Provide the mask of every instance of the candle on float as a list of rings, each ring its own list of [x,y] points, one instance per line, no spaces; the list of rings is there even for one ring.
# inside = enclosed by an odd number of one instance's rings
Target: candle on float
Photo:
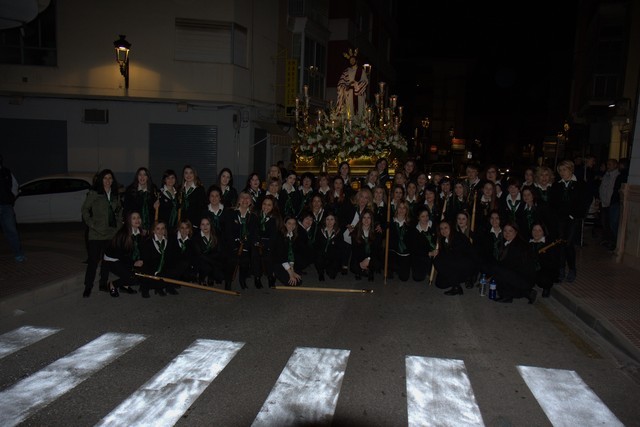
[[[300,100],[297,96],[295,99],[295,103],[296,109],[299,108]]]
[[[379,106],[380,102],[380,94],[376,93],[375,96],[375,102],[376,106]]]
[[[305,98],[308,98],[309,94],[308,96],[309,87],[308,85],[304,85],[303,90],[304,90],[304,94]]]
[[[322,110],[319,109],[317,112],[317,119],[318,123],[320,123],[322,118]]]
[[[390,107],[393,109],[397,108],[396,107],[397,97],[396,95],[392,95],[390,98]]]
[[[398,113],[400,118],[402,118],[403,112],[403,106],[399,106],[398,109]]]
[[[385,82],[379,82],[379,92],[382,96],[384,94]]]

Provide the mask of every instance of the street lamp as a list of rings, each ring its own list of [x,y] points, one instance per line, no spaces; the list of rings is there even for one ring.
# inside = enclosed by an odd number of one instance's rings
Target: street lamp
[[[116,60],[119,65],[120,71],[122,75],[125,79],[125,88],[128,89],[129,87],[129,54],[131,46],[131,43],[126,40],[126,35],[119,35],[119,39],[113,42],[115,48],[116,54]]]

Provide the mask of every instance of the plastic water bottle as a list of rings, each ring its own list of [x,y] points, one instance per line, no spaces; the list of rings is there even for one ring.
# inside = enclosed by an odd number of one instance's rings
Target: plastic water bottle
[[[480,296],[482,297],[486,296],[487,290],[487,283],[486,274],[483,273],[481,276],[479,283],[480,283],[480,288],[479,293],[480,291]]]
[[[497,285],[495,281],[495,279],[491,279],[491,281],[489,287],[489,296],[488,294],[489,299],[494,300],[498,299],[497,298]]]

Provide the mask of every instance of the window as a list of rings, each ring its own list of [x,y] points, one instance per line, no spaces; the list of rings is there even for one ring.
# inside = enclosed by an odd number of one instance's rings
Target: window
[[[303,83],[309,85],[309,94],[313,97],[323,99],[324,97],[326,66],[326,47],[311,39],[305,36],[304,59]]]
[[[247,29],[235,23],[201,20],[177,18],[175,23],[176,29],[176,44],[174,56],[175,60],[184,61],[232,64],[247,68]]]
[[[54,187],[55,179],[45,179],[26,184],[20,188],[20,195],[22,196],[35,195],[48,194],[52,193],[52,188]]]
[[[52,0],[48,7],[38,14],[36,18],[30,22],[20,27],[6,29],[0,31],[0,63],[5,64],[31,65],[42,66],[57,66],[56,33],[56,0]]]
[[[71,179],[59,179],[54,182],[53,187],[53,192],[60,193],[74,192],[79,191],[88,190],[91,186],[87,181],[79,179]]]

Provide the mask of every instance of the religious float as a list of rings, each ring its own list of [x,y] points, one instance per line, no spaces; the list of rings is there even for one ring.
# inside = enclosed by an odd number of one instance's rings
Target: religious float
[[[399,127],[402,120],[403,108],[397,105],[398,96],[387,94],[385,82],[378,83],[378,92],[374,94],[374,105],[367,104],[367,96],[371,68],[368,64],[358,65],[357,50],[343,54],[351,63],[342,74],[337,86],[338,99],[336,103],[331,102],[328,110],[320,108],[312,112],[310,108],[308,86],[304,86],[303,99],[296,98],[295,120],[296,124],[296,136],[293,144],[297,173],[311,172],[315,174],[320,172],[337,173],[337,167],[343,160],[350,163],[352,176],[364,176],[379,158],[387,158],[391,174],[400,156],[407,151],[407,141],[399,132]]]

